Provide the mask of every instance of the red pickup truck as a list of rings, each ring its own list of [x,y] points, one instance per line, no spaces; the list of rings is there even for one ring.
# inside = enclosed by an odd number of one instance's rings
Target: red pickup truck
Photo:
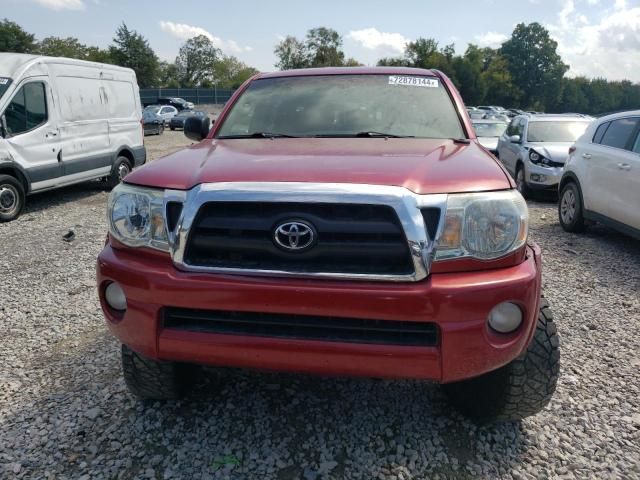
[[[108,204],[109,236],[96,266],[100,300],[110,330],[121,340],[124,377],[130,390],[142,399],[174,399],[188,389],[196,365],[215,365],[332,375],[425,379],[441,383],[454,406],[480,421],[516,420],[536,413],[550,401],[559,373],[558,337],[549,306],[541,294],[541,250],[528,239],[528,209],[509,175],[492,155],[478,143],[458,91],[440,71],[392,67],[308,69],[255,75],[237,91],[211,129],[209,118],[189,118],[184,133],[198,143],[133,171],[111,194]]]

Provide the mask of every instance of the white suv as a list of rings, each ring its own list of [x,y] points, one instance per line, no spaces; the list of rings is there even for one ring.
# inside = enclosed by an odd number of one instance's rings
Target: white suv
[[[600,118],[591,125],[569,150],[569,156],[560,181],[559,220],[564,230],[574,232],[584,230],[585,220],[597,221],[640,239],[640,110],[618,113]]]
[[[525,198],[529,196],[532,190],[555,190],[558,185],[564,164],[568,155],[568,149],[585,130],[594,118],[578,114],[541,114],[533,115],[525,114],[514,117],[506,130],[498,140],[497,155],[506,168],[516,181],[517,187],[520,192]]]

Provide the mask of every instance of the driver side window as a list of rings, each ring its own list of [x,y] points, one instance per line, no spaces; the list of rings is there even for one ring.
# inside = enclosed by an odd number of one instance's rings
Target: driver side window
[[[518,134],[517,130],[518,128],[518,124],[521,120],[517,118],[514,118],[509,125],[506,131],[506,135],[510,137],[511,136]]]
[[[46,97],[45,84],[41,82],[31,82],[22,86],[14,96],[4,113],[6,122],[7,130],[10,135],[17,135],[34,129],[47,122],[48,116]]]

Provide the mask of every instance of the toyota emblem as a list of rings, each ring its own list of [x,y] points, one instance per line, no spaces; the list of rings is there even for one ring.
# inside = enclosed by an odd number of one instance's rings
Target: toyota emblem
[[[285,250],[291,252],[301,252],[311,247],[316,243],[317,235],[315,228],[309,223],[299,220],[280,222],[275,228],[273,234],[273,238],[276,245]]]

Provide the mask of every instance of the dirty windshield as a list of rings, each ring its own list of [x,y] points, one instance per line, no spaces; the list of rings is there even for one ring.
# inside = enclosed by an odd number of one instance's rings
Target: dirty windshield
[[[218,138],[234,138],[284,136],[303,137],[364,137],[387,136],[431,138],[462,138],[464,134],[454,106],[445,88],[438,78],[426,76],[384,75],[321,75],[271,78],[254,81],[235,104],[218,133]]]

